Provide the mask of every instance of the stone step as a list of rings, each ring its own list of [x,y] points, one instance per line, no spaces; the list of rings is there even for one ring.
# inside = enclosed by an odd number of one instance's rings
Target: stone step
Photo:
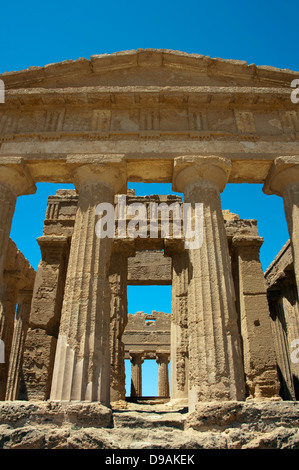
[[[129,412],[123,411],[125,412],[113,412],[112,420],[114,428],[148,428],[153,429],[159,427],[180,429],[183,430],[185,426],[185,418],[183,414],[170,412],[161,414],[157,412]]]
[[[73,449],[77,448],[96,449],[205,449],[249,449],[264,448],[299,449],[299,402],[251,402],[215,402],[198,404],[196,411],[188,415],[185,408],[175,409],[168,405],[145,405],[123,404],[127,409],[121,409],[121,404],[111,410],[97,403],[16,402],[2,402],[0,406],[0,449]]]

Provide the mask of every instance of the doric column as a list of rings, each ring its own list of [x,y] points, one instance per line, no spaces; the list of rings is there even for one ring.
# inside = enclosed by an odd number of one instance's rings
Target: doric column
[[[268,291],[268,298],[270,313],[272,321],[271,324],[276,355],[278,374],[281,384],[281,396],[286,400],[296,400],[293,379],[291,369],[289,350],[287,335],[287,329],[281,294],[279,291]]]
[[[110,381],[110,397],[111,401],[125,400],[126,391],[125,386],[125,355],[124,344],[122,340],[122,336],[128,321],[127,302],[127,284],[128,262],[128,256],[134,256],[134,250],[126,243],[116,245],[111,256],[109,272],[109,280],[111,295],[111,300],[110,304],[111,308],[110,319],[110,356],[111,360]]]
[[[14,329],[14,324],[17,301],[18,291],[23,280],[22,275],[18,272],[14,272],[4,271],[4,285],[2,289],[1,304],[4,313],[0,319],[0,339],[4,342],[5,348],[5,363],[0,364],[0,400],[5,400],[7,384],[9,368],[11,351]]]
[[[143,351],[141,352],[137,352],[133,351],[135,352],[130,352],[130,360],[132,365],[131,374],[131,397],[141,397],[142,395],[142,363],[144,362],[143,355]]]
[[[96,233],[96,225],[98,218],[96,211],[97,204],[104,203],[114,205],[114,194],[124,187],[126,183],[124,161],[122,157],[116,158],[112,156],[93,156],[89,162],[86,156],[76,158],[69,158],[68,163],[75,166],[73,176],[79,195],[78,205],[71,245],[59,334],[57,345],[50,400],[63,400],[98,401],[103,404],[109,405],[110,399],[110,352],[109,348],[110,298],[110,292],[108,286],[108,270],[113,239],[109,237],[101,238]]]
[[[188,296],[188,283],[189,272],[188,274],[189,263],[188,250],[181,249],[178,243],[168,246],[166,241],[165,253],[171,256],[172,260],[172,294],[171,317],[171,354],[170,352],[171,362],[170,367],[171,371],[170,376],[171,384],[170,388],[171,392],[171,399],[188,399]]]
[[[34,400],[49,400],[54,363],[55,352],[59,328],[68,260],[70,243],[67,237],[61,236],[42,236],[37,239],[41,250],[41,260],[38,266],[34,285],[32,303],[29,327],[26,338],[23,357],[23,369],[22,384],[19,399]]]
[[[272,337],[269,309],[263,272],[259,257],[259,249],[263,242],[261,237],[256,236],[240,235],[238,234],[233,237],[232,242],[234,249],[234,255],[238,273],[238,292],[237,299],[240,322],[242,341],[244,368],[246,380],[247,397],[254,399],[261,399],[273,397],[278,397],[280,387],[277,374],[277,367],[275,350]]]
[[[190,278],[188,290],[188,324],[189,346],[189,391],[188,395],[189,411],[194,411],[197,401],[232,400],[243,400],[245,395],[244,376],[240,341],[240,337],[234,300],[234,293],[226,233],[221,208],[220,193],[225,187],[231,167],[231,162],[226,159],[218,157],[187,156],[176,158],[174,164],[174,179],[173,189],[184,193],[184,203],[191,203],[194,212],[196,203],[203,203],[203,242],[201,248],[189,248],[189,274]]]
[[[158,365],[158,396],[161,397],[169,397],[169,378],[168,369],[169,357],[169,353],[165,352],[161,352],[157,351],[156,356],[156,361]]]
[[[29,321],[32,297],[32,290],[21,290],[18,294],[18,307],[14,323],[14,327],[11,351],[9,365],[8,379],[5,400],[16,400],[18,396],[21,374],[21,367],[25,342]]]
[[[293,361],[292,358],[292,351],[298,347],[297,341],[299,340],[299,319],[298,296],[295,280],[286,278],[286,279],[282,281],[282,289],[281,293],[283,298],[283,302],[284,312],[287,329],[287,336],[289,349],[290,359],[290,366],[293,379],[295,395],[297,400],[299,399],[299,362]]]
[[[263,191],[267,194],[275,194],[283,197],[284,206],[286,219],[292,247],[295,274],[298,293],[299,291],[299,155],[294,156],[278,157],[273,163],[264,185]]]

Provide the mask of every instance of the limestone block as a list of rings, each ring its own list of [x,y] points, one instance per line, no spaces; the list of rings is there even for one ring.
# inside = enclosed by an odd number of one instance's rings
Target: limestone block
[[[165,257],[162,251],[137,251],[135,257],[129,258],[128,261],[128,285],[137,285],[139,284],[144,285],[150,284],[163,285],[171,284],[172,280],[171,269],[171,258]]]

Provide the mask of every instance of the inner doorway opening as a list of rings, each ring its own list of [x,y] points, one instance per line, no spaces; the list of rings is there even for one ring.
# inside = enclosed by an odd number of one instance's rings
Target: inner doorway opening
[[[128,323],[123,336],[123,341],[125,345],[125,367],[126,381],[125,385],[127,398],[132,398],[136,394],[139,398],[154,397],[159,397],[159,390],[161,390],[161,367],[164,368],[164,381],[168,384],[168,397],[169,395],[170,348],[171,300],[172,289],[170,285],[129,286],[127,291],[128,301]],[[167,357],[161,357],[161,353],[165,353]],[[167,378],[165,375],[166,368],[167,370]]]

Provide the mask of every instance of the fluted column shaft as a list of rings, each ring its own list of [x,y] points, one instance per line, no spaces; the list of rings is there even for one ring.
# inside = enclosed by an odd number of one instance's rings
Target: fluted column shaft
[[[11,351],[6,394],[5,400],[16,400],[18,396],[20,381],[21,367],[23,355],[25,340],[29,323],[32,295],[32,290],[30,291],[20,291],[18,297],[18,306],[14,324],[14,328]]]
[[[142,351],[141,353],[133,352],[135,353],[130,353],[130,360],[132,365],[131,374],[131,397],[141,397],[142,395],[142,364],[144,361]]]
[[[189,411],[194,410],[197,402],[201,401],[228,400],[244,400],[244,375],[240,342],[240,334],[237,322],[233,285],[226,233],[221,209],[220,194],[226,183],[231,165],[229,161],[216,157],[195,157],[181,157],[177,162],[174,174],[176,178],[175,189],[184,192],[184,202],[193,204],[198,203],[203,203],[203,242],[201,247],[197,249],[189,249],[190,277],[188,292],[188,324],[189,346],[189,391],[188,395]]]
[[[271,324],[273,335],[274,345],[276,353],[277,366],[278,370],[278,375],[281,382],[281,394],[284,400],[295,400],[295,394],[293,378],[291,372],[291,368],[287,333],[287,329],[281,295],[280,293],[273,292],[268,292],[268,299],[270,312],[272,321]]]
[[[157,356],[156,361],[158,365],[158,396],[161,397],[169,397],[169,376],[168,372],[169,354],[159,353],[157,353]]]
[[[284,189],[283,194],[283,200],[286,219],[291,242],[293,256],[294,270],[298,288],[299,284],[299,170],[298,172],[298,182],[289,185]]]
[[[284,311],[286,321],[287,329],[287,334],[290,356],[290,365],[293,378],[294,387],[296,399],[299,400],[299,363],[292,360],[292,351],[298,347],[299,333],[299,318],[298,297],[297,288],[295,283],[292,279],[284,281],[282,291]]]
[[[103,202],[114,205],[114,192],[123,186],[123,178],[119,171],[110,164],[94,164],[79,166],[75,171],[74,177],[79,191],[79,199],[71,245],[59,335],[57,345],[50,400],[66,400],[97,401],[109,406],[110,398],[110,352],[109,348],[110,294],[108,279],[109,262],[113,239],[108,237],[102,238],[98,236],[95,231],[97,221],[96,208],[98,204]]]

